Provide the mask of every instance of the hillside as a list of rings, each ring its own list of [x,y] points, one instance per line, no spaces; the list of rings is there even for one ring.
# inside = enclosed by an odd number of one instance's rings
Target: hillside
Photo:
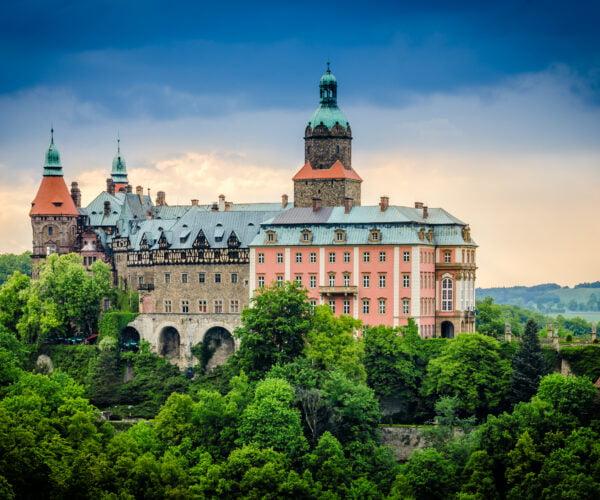
[[[562,287],[554,283],[543,284],[529,287],[521,286],[494,288],[478,288],[476,292],[479,300],[489,296],[498,304],[514,305],[538,311],[545,314],[573,312],[600,312],[600,281],[591,283],[581,283],[572,288],[566,286]]]

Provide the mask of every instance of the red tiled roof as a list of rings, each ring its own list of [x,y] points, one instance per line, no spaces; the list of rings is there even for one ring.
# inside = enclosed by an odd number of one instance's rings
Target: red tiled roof
[[[36,196],[32,203],[32,206],[29,215],[78,215],[78,211],[72,199],[62,176],[44,176],[42,180]]]
[[[293,180],[329,179],[348,179],[363,182],[360,177],[352,168],[346,169],[338,159],[329,169],[313,169],[308,161],[298,172],[293,178]]]

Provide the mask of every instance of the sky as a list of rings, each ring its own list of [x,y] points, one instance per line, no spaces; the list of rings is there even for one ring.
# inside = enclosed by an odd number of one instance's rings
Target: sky
[[[469,224],[478,247],[477,285],[481,287],[525,285],[553,282],[568,286],[600,278],[600,4],[593,0],[483,2],[479,1],[263,2],[24,0],[4,5],[0,28],[0,252],[21,252],[31,248],[30,204],[39,184],[52,125],[67,183],[79,181],[85,206],[105,187],[119,135],[131,183],[155,192],[165,190],[168,204],[189,204],[193,197],[210,204],[222,193],[232,202],[278,201],[283,193],[294,194],[291,178],[303,163],[303,131],[318,102],[318,81],[329,60],[338,81],[338,101],[353,129],[353,166],[363,179],[363,205],[374,205],[385,194],[392,204],[412,206],[416,200],[446,210]]]

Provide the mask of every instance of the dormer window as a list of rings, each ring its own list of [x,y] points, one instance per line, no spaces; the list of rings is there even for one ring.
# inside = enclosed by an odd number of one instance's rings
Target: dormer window
[[[303,243],[311,243],[312,241],[312,232],[309,230],[306,229],[301,231],[300,242]]]
[[[269,230],[270,231],[266,231],[265,242],[271,244],[277,242],[277,235],[275,231]]]
[[[369,241],[372,242],[380,242],[381,240],[381,234],[380,230],[376,229],[371,229],[369,233]]]
[[[338,243],[342,243],[346,242],[346,232],[343,230],[339,229],[335,231],[334,242]]]

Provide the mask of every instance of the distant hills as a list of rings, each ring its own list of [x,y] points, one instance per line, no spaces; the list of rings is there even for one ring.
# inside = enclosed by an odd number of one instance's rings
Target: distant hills
[[[498,304],[514,305],[537,311],[546,314],[562,314],[566,312],[600,312],[600,281],[586,283],[580,283],[571,288],[567,286],[562,287],[554,283],[542,284],[530,287],[522,286],[495,288],[477,288],[476,293],[479,300],[489,296]]]

